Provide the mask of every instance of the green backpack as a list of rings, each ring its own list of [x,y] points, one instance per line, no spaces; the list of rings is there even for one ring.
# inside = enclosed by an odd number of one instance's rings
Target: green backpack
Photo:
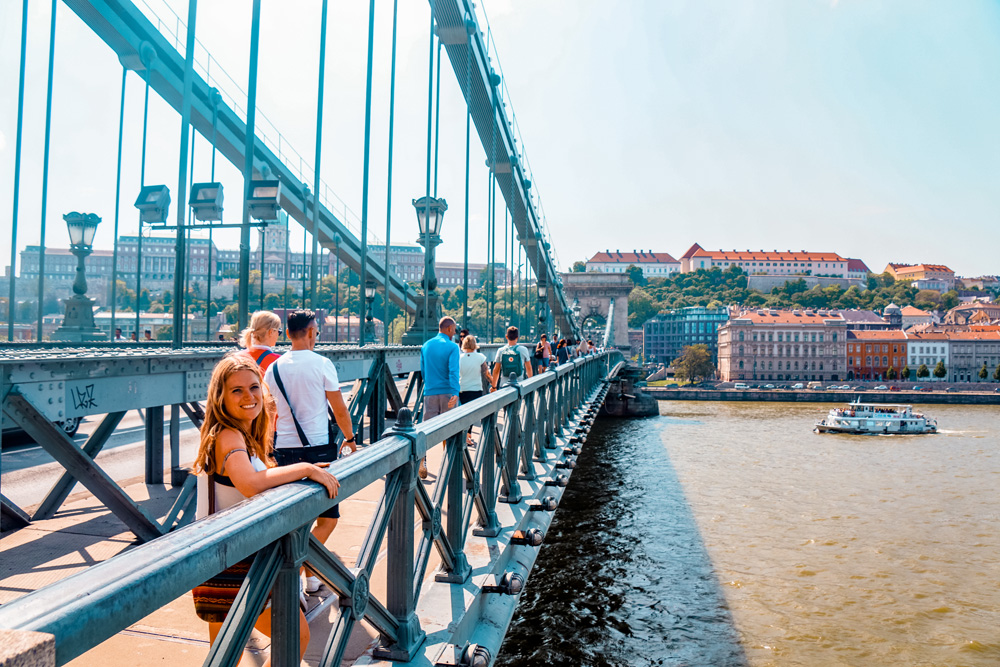
[[[524,368],[522,358],[518,350],[514,347],[507,347],[501,349],[501,369],[502,379],[507,380],[512,372],[516,377],[520,377],[524,372]]]

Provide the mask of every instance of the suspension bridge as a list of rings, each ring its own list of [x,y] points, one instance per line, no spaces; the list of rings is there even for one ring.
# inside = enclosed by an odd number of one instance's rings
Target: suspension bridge
[[[376,3],[371,0],[368,26],[364,191],[359,216],[338,199],[321,175],[327,0],[322,1],[315,156],[312,168],[256,108],[261,1],[253,0],[247,90],[234,85],[196,38],[198,2],[189,0],[187,18],[156,16],[142,0],[53,0],[50,21],[42,206],[45,218],[57,20],[67,20],[67,9],[102,41],[121,63],[123,115],[127,80],[138,75],[144,89],[143,166],[145,171],[149,93],[159,96],[180,116],[177,188],[143,182],[136,205],[149,227],[175,231],[171,342],[160,344],[43,341],[45,226],[40,231],[35,339],[14,343],[15,277],[10,271],[7,344],[0,351],[0,423],[23,430],[61,470],[44,499],[26,508],[0,493],[8,561],[25,584],[0,586],[0,664],[92,664],[130,653],[149,618],[175,607],[196,584],[253,555],[250,572],[215,644],[202,641],[194,662],[234,666],[252,641],[253,622],[270,600],[274,631],[267,653],[274,665],[298,665],[299,567],[305,562],[319,575],[329,593],[308,617],[323,633],[315,664],[492,664],[532,565],[594,420],[610,394],[635,399],[633,387],[615,379],[624,366],[622,333],[628,307],[618,284],[565,286],[485,16],[470,0],[431,0],[428,37],[427,182],[423,201],[436,202],[436,146],[442,62],[450,63],[464,99],[466,118],[466,196],[468,201],[469,142],[476,140],[486,154],[490,181],[488,236],[496,239],[500,208],[509,233],[502,249],[491,240],[490,264],[523,256],[538,297],[534,310],[540,330],[581,337],[581,297],[590,314],[606,318],[600,352],[580,357],[432,419],[423,420],[419,346],[389,344],[362,327],[350,345],[320,345],[316,351],[334,360],[341,382],[352,383],[348,403],[361,448],[330,467],[342,484],[338,498],[354,528],[337,528],[330,550],[307,532],[312,520],[332,504],[316,486],[300,483],[275,488],[203,521],[194,522],[195,482],[182,449],[185,430],[200,426],[211,370],[232,345],[185,339],[186,256],[191,230],[235,228],[240,232],[238,326],[245,327],[250,311],[250,231],[284,214],[312,239],[312,264],[302,303],[316,296],[319,252],[326,251],[383,294],[387,324],[390,303],[412,317],[409,342],[426,340],[440,313],[434,276],[431,202],[417,207],[429,259],[420,290],[399,276],[389,260],[390,224],[378,240],[368,217],[373,23]],[[64,520],[77,482],[87,489],[91,503],[132,540],[109,546],[106,536],[94,538],[110,550],[108,559],[39,586],[32,573],[55,555],[16,535]],[[97,459],[131,412],[142,416],[142,484],[130,485],[104,469]],[[210,207],[222,201],[214,169],[216,154],[242,172],[242,222],[225,225]],[[17,238],[28,3],[23,2],[11,267]],[[196,132],[212,149],[212,181],[193,187],[193,141]],[[97,425],[77,442],[63,425],[84,419]],[[425,455],[436,474],[420,481],[415,466]],[[143,232],[140,225],[135,283],[139,296]],[[395,78],[397,5],[393,3],[392,67]],[[120,132],[116,200],[121,200],[121,136]],[[373,312],[359,297],[358,319]],[[118,262],[112,262],[112,291],[118,283]],[[505,308],[492,289],[490,309]],[[499,336],[492,316],[486,340]],[[381,258],[370,251],[372,244],[386,248]],[[462,315],[470,318],[467,288]],[[466,249],[464,285],[470,284]]]

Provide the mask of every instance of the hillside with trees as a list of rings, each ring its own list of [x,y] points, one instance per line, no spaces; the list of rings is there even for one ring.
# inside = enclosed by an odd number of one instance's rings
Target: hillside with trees
[[[924,310],[949,309],[958,304],[958,294],[952,290],[943,294],[930,290],[918,290],[906,282],[898,282],[889,274],[869,275],[866,288],[833,286],[808,288],[804,279],[792,280],[765,293],[747,288],[748,276],[740,267],[732,266],[725,270],[715,267],[709,270],[701,269],[688,273],[678,273],[665,278],[644,279],[639,270],[629,271],[634,287],[629,297],[629,327],[638,327],[659,313],[691,306],[704,306],[713,307],[736,304],[749,308],[804,309],[859,309],[880,311],[891,302],[899,306],[913,305]]]

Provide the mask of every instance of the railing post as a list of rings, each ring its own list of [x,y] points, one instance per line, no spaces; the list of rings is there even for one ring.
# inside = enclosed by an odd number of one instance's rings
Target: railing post
[[[399,417],[391,432],[408,438],[413,444],[410,461],[400,467],[402,482],[400,490],[389,519],[387,541],[387,568],[386,607],[398,622],[398,637],[394,644],[378,646],[374,651],[375,658],[409,662],[415,655],[426,636],[420,625],[415,609],[415,589],[418,582],[414,582],[415,550],[414,527],[417,480],[417,463],[419,459],[417,441],[422,436],[414,431],[412,419],[407,408],[399,410]]]
[[[282,560],[272,591],[271,625],[272,629],[271,658],[273,667],[296,667],[300,664],[299,575],[300,568],[305,560],[310,534],[308,525],[298,528],[281,538]]]
[[[163,406],[153,406],[147,408],[145,415],[145,484],[163,484],[164,432],[164,413]]]
[[[555,379],[547,386],[543,406],[541,417],[544,421],[544,444],[546,448],[553,449],[556,447],[555,440],[555,424],[558,384],[558,374]]]
[[[495,537],[499,534],[501,527],[495,510],[497,501],[496,482],[496,467],[502,464],[502,459],[499,454],[501,450],[497,430],[497,413],[494,413],[485,419],[483,427],[484,433],[489,435],[482,439],[483,454],[482,452],[481,490],[484,501],[486,514],[484,523],[472,531],[474,535],[484,537]]]
[[[518,465],[521,449],[520,410],[524,399],[519,397],[518,400],[508,406],[506,415],[507,433],[507,442],[503,443],[503,470],[502,479],[503,485],[499,499],[502,503],[515,504],[520,502],[522,497],[518,482]],[[510,386],[517,386],[516,382],[512,382]]]
[[[447,481],[447,518],[445,528],[445,536],[454,554],[454,565],[451,571],[441,573],[435,577],[435,581],[460,584],[465,582],[471,574],[471,568],[464,550],[466,517],[463,512],[466,493],[464,474],[464,460],[466,444],[465,431],[448,439],[447,444],[452,463]]]

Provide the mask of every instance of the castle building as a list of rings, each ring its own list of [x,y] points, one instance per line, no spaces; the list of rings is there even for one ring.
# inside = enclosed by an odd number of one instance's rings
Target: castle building
[[[681,257],[681,271],[686,273],[702,269],[711,269],[717,267],[723,270],[736,265],[749,275],[769,275],[790,276],[797,275],[828,276],[843,278],[848,278],[848,260],[836,253],[829,252],[787,251],[745,251],[731,250],[707,251],[696,243]]]

